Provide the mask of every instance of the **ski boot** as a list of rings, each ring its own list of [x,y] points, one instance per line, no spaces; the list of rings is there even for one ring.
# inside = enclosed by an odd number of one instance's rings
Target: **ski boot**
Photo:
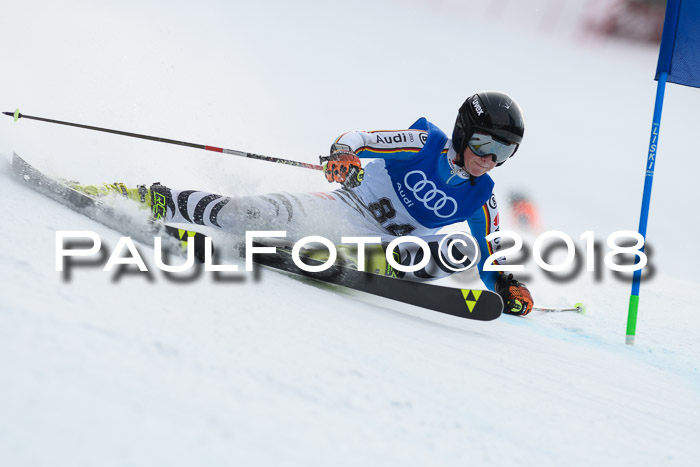
[[[124,183],[116,182],[111,184],[107,183],[99,185],[81,185],[77,182],[67,181],[66,184],[75,190],[93,197],[105,197],[119,195],[139,203],[142,208],[151,210],[152,216],[154,220],[160,220],[165,218],[167,211],[167,206],[172,203],[172,198],[169,189],[157,182],[147,188],[146,185],[139,185],[135,188],[128,188]]]
[[[385,247],[382,245],[364,245],[364,271],[369,273],[397,278],[402,277],[403,273],[393,268],[386,259],[385,252]],[[355,270],[359,270],[358,263],[358,255],[357,248],[349,245],[336,245],[337,256],[335,265],[346,268]],[[324,248],[320,249],[308,249],[302,250],[301,254],[305,257],[319,261],[326,262],[329,258],[329,252]],[[400,259],[398,251],[394,250],[394,260],[400,264]]]
[[[110,184],[106,183],[99,185],[80,185],[79,183],[72,181],[66,181],[65,183],[72,188],[80,192],[96,198],[114,195],[121,195],[127,198],[145,204],[147,203],[150,208],[150,199],[148,199],[148,190],[145,185],[141,185],[136,188],[127,188],[125,184],[118,182]]]
[[[157,182],[147,187],[141,184],[135,188],[128,188],[125,184],[117,182],[110,184],[106,183],[99,185],[81,185],[77,182],[65,181],[67,185],[76,190],[92,197],[120,196],[137,202],[144,209],[150,210],[155,234],[163,232],[179,240],[182,249],[186,252],[188,240],[191,236],[194,240],[194,252],[196,259],[200,262],[205,262],[205,235],[198,232],[176,228],[165,224],[168,207],[173,211],[175,208],[170,189]]]

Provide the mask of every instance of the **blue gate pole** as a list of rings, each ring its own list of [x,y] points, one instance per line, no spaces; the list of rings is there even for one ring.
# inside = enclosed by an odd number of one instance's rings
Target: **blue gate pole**
[[[640,218],[639,227],[638,231],[646,241],[646,237],[647,223],[656,158],[658,146],[659,130],[663,104],[665,87],[667,78],[667,72],[663,72],[659,74],[654,112],[650,140],[646,169],[646,173]],[[632,289],[629,304],[626,337],[626,344],[633,345],[635,340],[640,285],[642,272],[642,269],[634,271]],[[644,252],[644,245],[640,250]]]

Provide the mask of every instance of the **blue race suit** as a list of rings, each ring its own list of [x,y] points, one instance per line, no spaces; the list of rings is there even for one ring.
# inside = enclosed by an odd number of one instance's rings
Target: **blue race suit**
[[[337,139],[335,143],[348,145],[360,158],[374,158],[365,168],[365,179],[360,186],[352,190],[386,230],[395,235],[412,235],[421,236],[434,235],[443,227],[466,221],[479,246],[480,254],[478,268],[481,279],[490,290],[494,290],[494,284],[499,272],[483,270],[486,259],[499,249],[497,242],[487,242],[485,236],[499,229],[499,219],[496,200],[493,191],[494,182],[489,175],[473,177],[454,163],[456,155],[451,142],[442,130],[422,117],[407,130],[397,131],[353,132],[346,133]],[[504,261],[500,257],[496,262]]]

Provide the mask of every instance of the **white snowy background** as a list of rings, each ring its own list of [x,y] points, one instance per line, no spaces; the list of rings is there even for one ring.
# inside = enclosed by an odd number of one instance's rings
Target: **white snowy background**
[[[530,257],[525,263],[527,281],[539,306],[569,306],[580,300],[588,304],[587,314],[534,312],[526,318],[506,316],[488,323],[466,321],[417,308],[338,293],[270,271],[221,281],[208,274],[180,283],[154,269],[151,274],[101,272],[101,266],[74,268],[69,281],[55,270],[55,231],[92,230],[99,234],[109,255],[120,235],[25,188],[11,178],[9,162],[14,151],[47,173],[84,182],[161,183],[234,195],[332,189],[318,172],[30,121],[0,118],[0,196],[2,200],[0,266],[0,466],[246,465],[571,465],[696,465],[700,456],[700,317],[697,310],[698,216],[697,89],[667,86],[648,236],[655,275],[642,285],[636,346],[623,344],[631,281],[617,278],[600,263],[595,273],[580,270],[563,282],[545,277]],[[547,16],[549,2],[494,2],[491,10],[454,2],[186,1],[0,1],[0,110],[78,122],[316,163],[339,133],[354,129],[403,129],[423,115],[450,133],[459,104],[477,90],[498,89],[513,95],[524,109],[527,127],[524,145],[513,159],[493,172],[505,227],[509,227],[507,195],[516,188],[537,202],[545,230],[562,230],[574,239],[584,260],[582,232],[593,230],[604,254],[609,233],[637,228],[655,90],[656,47],[594,38],[580,32],[566,15]],[[481,286],[467,273],[444,283]],[[148,264],[153,265],[152,249],[140,247]]]

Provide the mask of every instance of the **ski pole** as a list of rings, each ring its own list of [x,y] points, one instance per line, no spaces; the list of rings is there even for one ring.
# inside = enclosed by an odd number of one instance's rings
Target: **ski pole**
[[[533,310],[541,311],[546,312],[563,312],[570,311],[577,312],[583,314],[585,313],[586,309],[585,305],[582,303],[577,303],[572,307],[567,308],[545,307],[533,307]]]
[[[1,112],[4,114],[14,118],[15,122],[21,118],[69,126],[108,133],[124,136],[143,139],[194,148],[265,161],[316,170],[323,170],[323,166],[318,165],[262,155],[241,151],[200,144],[179,141],[158,137],[127,132],[123,131],[92,126],[50,119],[21,114],[18,109],[14,112]]]

